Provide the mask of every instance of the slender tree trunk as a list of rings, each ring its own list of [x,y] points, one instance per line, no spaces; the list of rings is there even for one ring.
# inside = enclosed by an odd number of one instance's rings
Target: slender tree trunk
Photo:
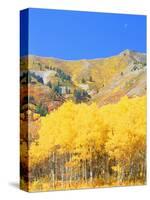
[[[68,168],[69,167],[65,166],[65,183],[69,182],[68,181]],[[65,153],[64,158],[65,162],[64,165],[68,162],[67,155],[67,153]]]
[[[82,166],[81,164],[82,168],[82,175],[81,176],[82,180],[85,180],[84,173],[85,175],[84,170],[84,161],[82,161]]]
[[[90,146],[90,156],[91,154],[90,161],[90,181],[92,184],[93,180],[93,168],[92,164],[93,166],[92,159],[92,150]]]
[[[64,157],[62,155],[61,161],[62,159],[61,166],[61,183],[63,189],[64,187]]]
[[[52,157],[53,164],[53,168],[52,177],[53,188],[55,188],[55,152],[53,152],[53,157],[52,155],[53,159]]]
[[[87,183],[87,160],[85,160],[84,163],[84,175],[86,183]]]
[[[70,180],[69,178],[70,185],[71,187],[72,181],[72,167],[70,167]],[[71,163],[72,159],[72,154],[71,153],[69,154],[70,158],[69,160]]]
[[[107,155],[105,157],[105,181],[108,185],[110,183],[110,179],[109,168],[109,159]]]

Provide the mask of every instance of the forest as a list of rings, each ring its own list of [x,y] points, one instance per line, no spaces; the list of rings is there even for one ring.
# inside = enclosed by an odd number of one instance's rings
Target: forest
[[[21,187],[29,191],[42,191],[66,189],[89,188],[130,185],[140,185],[146,183],[146,96],[131,98],[125,96],[116,104],[108,104],[100,107],[95,103],[90,104],[82,103],[77,104],[72,101],[67,101],[56,110],[44,116],[38,116],[37,120],[31,123],[26,128],[26,122],[21,121],[21,126],[22,132],[26,133],[27,128],[29,133],[28,141],[22,140],[21,147],[21,174],[28,174],[28,176],[21,176]],[[36,123],[37,131],[32,129],[32,123]]]

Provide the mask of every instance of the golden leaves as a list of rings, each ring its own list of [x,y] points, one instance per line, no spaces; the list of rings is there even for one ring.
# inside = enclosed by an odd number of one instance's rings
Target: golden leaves
[[[125,97],[117,104],[112,104],[104,106],[100,108],[95,104],[88,105],[83,103],[79,104],[75,104],[70,101],[63,104],[58,110],[51,113],[41,118],[41,126],[39,132],[39,136],[38,145],[32,144],[29,150],[29,155],[31,159],[31,165],[38,163],[43,159],[48,157],[55,149],[61,154],[66,152],[70,152],[77,153],[79,159],[90,159],[92,153],[97,152],[106,151],[109,155],[114,157],[118,159],[134,154],[135,149],[139,149],[139,144],[142,151],[144,151],[146,139],[146,97],[138,97],[131,99]]]

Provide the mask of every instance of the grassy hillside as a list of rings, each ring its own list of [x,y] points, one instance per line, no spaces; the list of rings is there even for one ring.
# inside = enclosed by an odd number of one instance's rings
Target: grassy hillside
[[[49,86],[53,93],[53,96],[60,94],[64,97],[64,99],[77,97],[82,101],[84,95],[88,96],[88,102],[94,101],[98,103],[100,106],[109,103],[114,103],[118,101],[122,96],[126,95],[130,97],[139,96],[143,96],[146,92],[146,55],[135,51],[126,50],[117,55],[107,58],[88,60],[84,59],[75,61],[69,60],[64,60],[52,58],[48,58],[31,55],[28,57],[21,57],[21,72],[26,71],[28,65],[28,70],[35,74],[37,76],[42,78],[43,82],[42,87],[46,87]],[[35,87],[40,84],[35,84],[34,87]],[[37,77],[33,77],[34,79]]]

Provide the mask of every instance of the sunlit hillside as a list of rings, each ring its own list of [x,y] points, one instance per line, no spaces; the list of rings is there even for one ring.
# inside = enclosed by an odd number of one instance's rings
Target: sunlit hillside
[[[134,52],[136,51],[125,50],[119,54],[111,57],[98,59],[88,60],[84,59],[75,61],[64,60],[52,58],[47,58],[30,55],[29,57],[21,57],[21,70],[24,71],[28,68],[31,71],[36,73],[43,78],[45,84],[49,81],[54,85],[69,87],[71,95],[73,94],[75,89],[80,89],[86,91],[90,97],[89,102],[94,101],[101,105],[109,103],[117,102],[122,96],[126,95],[130,97],[139,96],[143,96],[146,92],[146,55],[142,53]],[[70,79],[65,81],[59,78],[57,73],[60,69],[65,75],[70,76]],[[72,98],[72,95],[69,96]]]
[[[42,191],[68,189],[128,185],[141,185],[146,183],[146,80],[146,55],[137,52],[126,50],[118,55],[107,58],[88,60],[69,61],[52,58],[44,58],[36,56],[22,57],[21,62],[20,91],[21,95],[20,114],[20,122],[21,133],[20,137],[21,147],[21,188],[31,191]],[[23,176],[26,171],[27,176]]]

